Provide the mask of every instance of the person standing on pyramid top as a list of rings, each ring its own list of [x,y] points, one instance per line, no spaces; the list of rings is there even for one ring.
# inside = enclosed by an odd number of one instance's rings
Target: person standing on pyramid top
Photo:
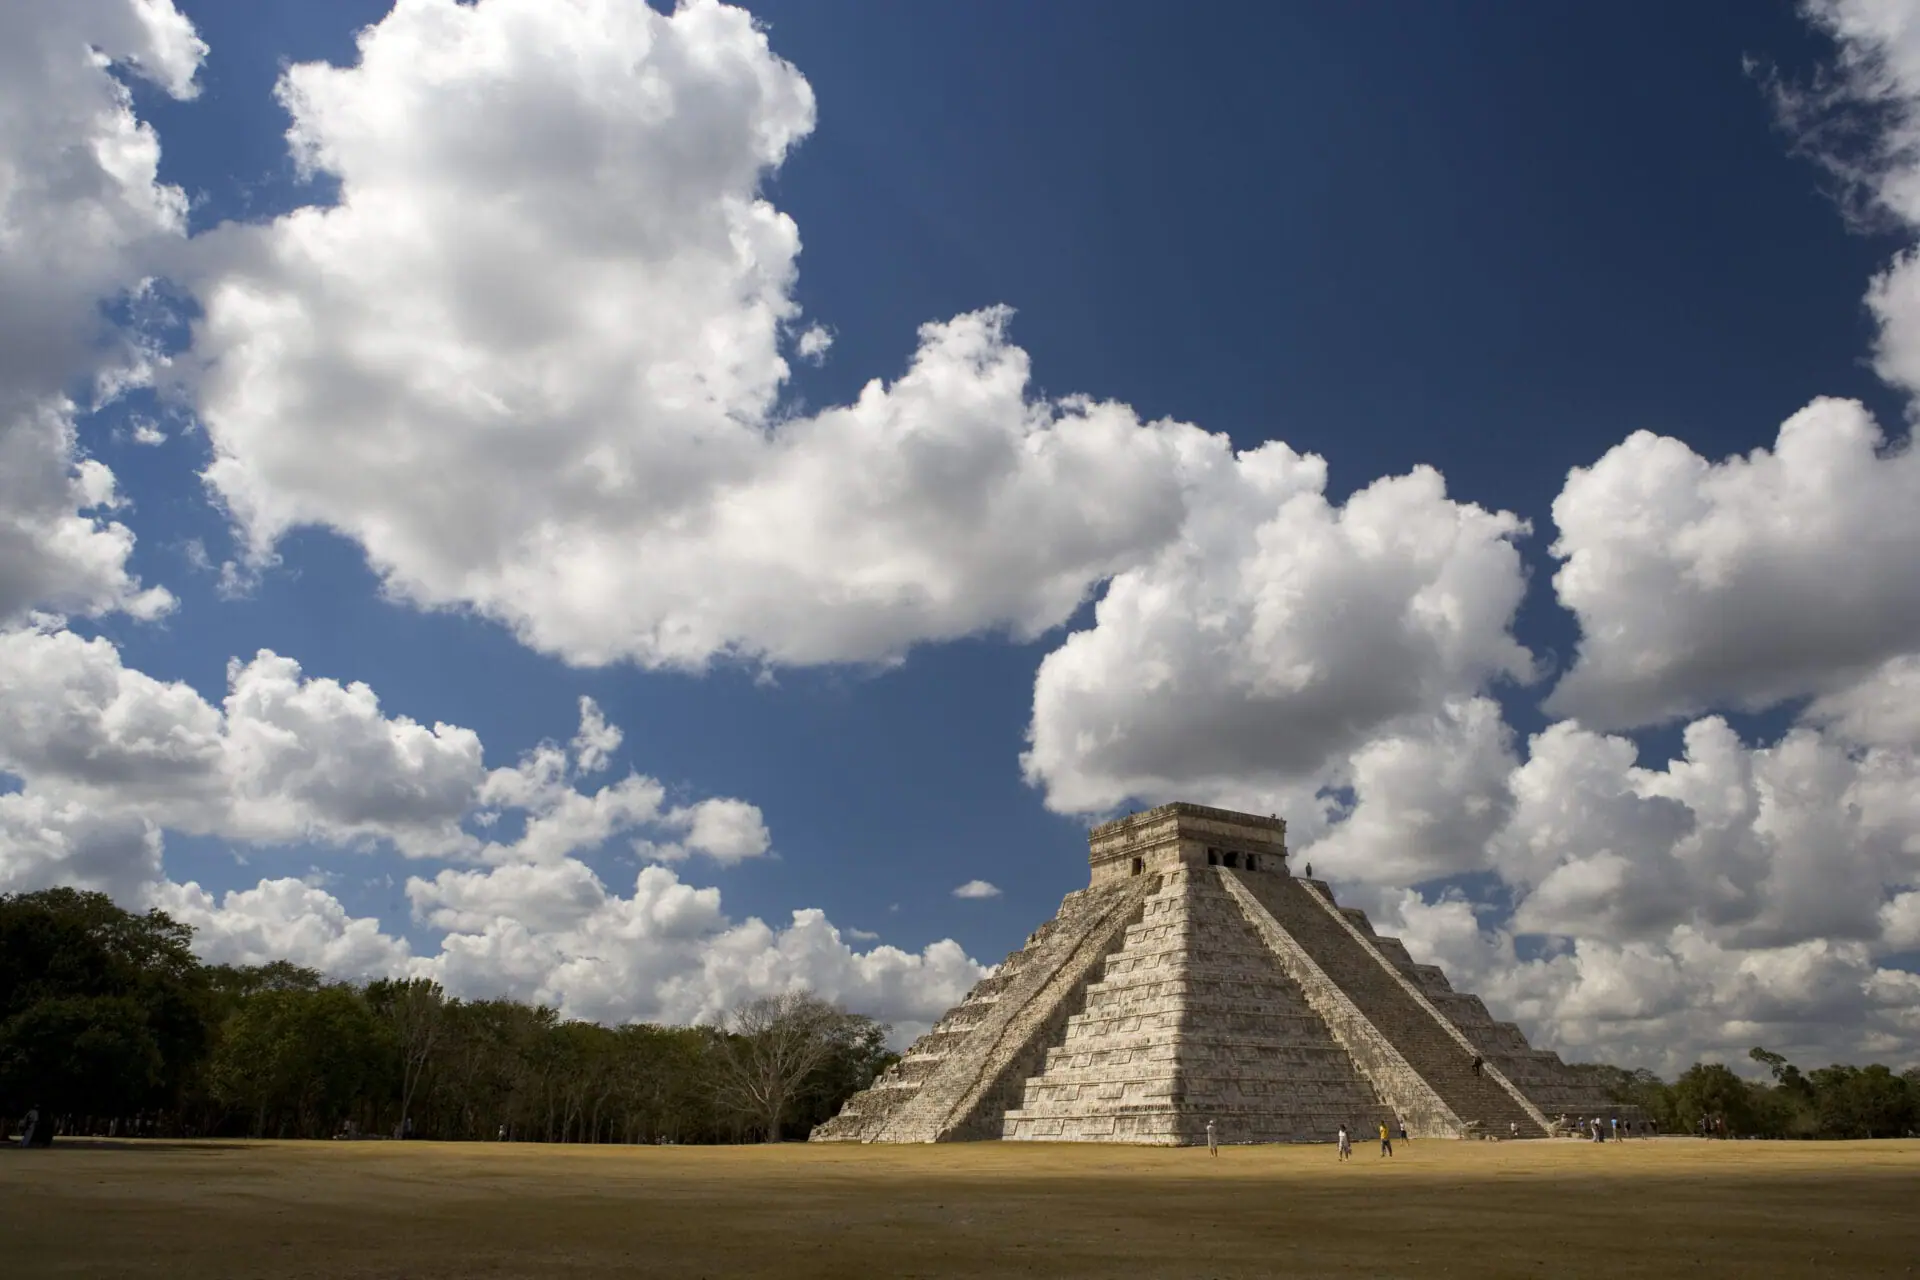
[[[1210,1155],[1217,1158],[1218,1152],[1218,1143],[1215,1122],[1210,1119],[1206,1122],[1205,1131]]]
[[[1379,1123],[1379,1134],[1382,1158],[1391,1157],[1393,1153],[1389,1125],[1384,1120]]]

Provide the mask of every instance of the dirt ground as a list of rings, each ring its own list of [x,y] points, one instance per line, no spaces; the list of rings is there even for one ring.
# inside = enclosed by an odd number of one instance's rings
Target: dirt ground
[[[547,1147],[521,1144],[127,1142],[0,1153],[0,1274],[12,1280],[50,1276],[229,1277],[975,1277],[1528,1277],[1911,1277],[1920,1265],[1920,1141],[1816,1144],[1663,1140],[1596,1145],[1567,1140],[1511,1143],[1410,1142],[1388,1161],[1363,1144],[1344,1166],[1329,1147],[1224,1148],[1216,1160],[1204,1151],[1024,1144],[704,1148]]]

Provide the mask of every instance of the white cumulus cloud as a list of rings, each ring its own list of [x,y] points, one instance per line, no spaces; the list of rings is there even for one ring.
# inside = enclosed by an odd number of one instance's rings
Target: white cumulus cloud
[[[169,610],[173,598],[161,587],[144,588],[126,567],[134,536],[113,514],[119,506],[114,476],[105,465],[84,455],[76,440],[76,396],[97,403],[147,379],[155,356],[137,334],[109,325],[102,304],[140,294],[184,240],[186,201],[181,190],[157,181],[159,142],[137,115],[122,76],[140,77],[174,98],[191,97],[204,46],[170,0],[65,0],[58,4],[11,4],[0,10],[0,253],[0,626],[19,621],[35,608],[93,615],[118,608],[148,619]]]
[[[645,866],[626,897],[608,891],[596,875],[575,859],[552,863],[442,872],[432,880],[415,877],[406,886],[417,916],[449,932],[425,969],[457,993],[502,994],[554,1004],[575,1015],[606,1020],[641,1018],[680,1022],[705,1021],[749,997],[802,987],[902,1027],[924,1026],[956,1002],[986,972],[950,939],[934,943],[915,954],[884,945],[856,952],[818,909],[797,910],[784,928],[753,918],[735,922],[724,914],[718,889],[690,887],[666,866]]]
[[[1095,609],[1093,626],[1068,636],[1039,666],[1024,769],[1056,811],[1099,813],[1128,800],[1196,799],[1248,810],[1311,814],[1320,788],[1353,781],[1355,754],[1392,736],[1413,741],[1441,731],[1447,716],[1499,677],[1527,678],[1532,660],[1509,631],[1526,582],[1513,540],[1526,530],[1522,520],[1448,498],[1440,475],[1428,468],[1374,482],[1338,506],[1326,499],[1326,465],[1273,442],[1213,471],[1178,539],[1153,558],[1116,576]]]
[[[1677,440],[1638,432],[1592,465],[1572,472],[1552,509],[1560,533],[1552,551],[1564,561],[1553,582],[1559,598],[1581,621],[1578,660],[1553,692],[1548,707],[1601,727],[1630,726],[1717,707],[1759,708],[1809,694],[1831,694],[1898,655],[1920,647],[1920,453],[1893,448],[1858,402],[1817,399],[1782,425],[1775,447],[1711,463]]]
[[[30,891],[59,884],[105,892],[121,900],[136,900],[160,873],[162,840],[160,830],[136,814],[99,812],[82,802],[53,800],[43,795],[0,794],[0,892]]]
[[[23,780],[15,818],[47,834],[65,830],[66,815],[118,816],[168,830],[258,844],[309,842],[348,847],[384,842],[410,856],[493,862],[552,861],[623,838],[667,833],[720,863],[764,855],[771,839],[756,805],[717,797],[669,809],[663,784],[636,772],[586,791],[575,785],[621,736],[591,699],[582,699],[573,751],[544,742],[510,765],[487,769],[479,736],[466,728],[386,716],[368,685],[306,676],[296,662],[268,651],[229,664],[227,696],[216,706],[183,682],[162,682],[124,665],[113,643],[47,624],[0,633],[0,771]],[[17,846],[0,842],[0,861],[50,865],[51,850],[71,847],[73,865],[89,864],[91,840],[43,835]],[[516,835],[490,835],[504,816],[521,822]],[[116,834],[111,844],[139,860],[137,843]]]
[[[684,843],[691,850],[705,854],[721,864],[730,864],[765,855],[771,847],[771,839],[759,808],[743,801],[728,799],[709,799],[668,815],[668,822],[686,826]]]
[[[470,730],[385,717],[368,686],[304,677],[297,663],[267,651],[229,665],[227,697],[217,708],[184,683],[162,682],[124,665],[111,642],[58,629],[34,628],[0,633],[0,769],[24,779],[31,793],[143,814],[169,829],[257,842],[388,840],[409,853],[460,852],[476,843],[459,828],[486,779],[479,740]]]
[[[214,894],[196,884],[159,883],[151,893],[151,903],[195,929],[194,948],[209,963],[256,965],[283,960],[315,969],[338,980],[363,981],[416,974],[425,967],[414,962],[407,942],[384,933],[375,919],[351,916],[341,903],[325,890],[291,878],[261,880],[255,887]]]
[[[623,740],[622,730],[606,721],[598,705],[590,698],[584,696],[580,699],[581,721],[580,729],[570,744],[578,771],[583,774],[599,772],[608,767],[613,752],[617,750]]]
[[[1007,311],[994,307],[925,326],[909,367],[891,382],[871,381],[854,403],[792,418],[780,409],[788,356],[821,357],[828,332],[800,324],[793,297],[798,228],[760,195],[760,183],[814,126],[813,92],[742,10],[700,0],[666,15],[629,0],[414,0],[362,32],[354,66],[296,65],[279,87],[299,161],[339,180],[340,203],[200,236],[190,286],[205,309],[191,348],[198,407],[216,456],[206,474],[260,555],[295,525],[324,524],[358,541],[394,594],[425,604],[467,603],[511,626],[526,643],[574,662],[699,668],[719,655],[786,663],[893,660],[914,644],[1000,628],[1028,638],[1064,621],[1101,578],[1151,552],[1180,526],[1187,474],[1224,457],[1225,441],[1176,424],[1143,425],[1126,406],[1033,395],[1026,354],[1006,341]]]

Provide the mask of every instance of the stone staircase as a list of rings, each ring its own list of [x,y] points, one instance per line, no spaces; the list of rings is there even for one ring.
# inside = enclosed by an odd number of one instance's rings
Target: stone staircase
[[[1454,990],[1439,966],[1417,964],[1397,938],[1376,935],[1363,916],[1356,922],[1374,945],[1468,1039],[1492,1066],[1550,1120],[1559,1116],[1618,1118],[1624,1123],[1648,1118],[1640,1107],[1615,1102],[1593,1078],[1567,1065],[1555,1051],[1533,1048],[1515,1022],[1495,1020],[1479,997]]]
[[[1548,1133],[1547,1118],[1504,1079],[1490,1061],[1484,1061],[1480,1073],[1473,1072],[1474,1056],[1487,1057],[1423,995],[1336,905],[1325,883],[1287,877],[1249,876],[1241,881],[1275,921],[1339,987],[1359,1011],[1389,1042],[1463,1126],[1505,1136],[1511,1126],[1523,1136],[1540,1137]]]
[[[1022,1102],[1004,1116],[1004,1137],[1010,1140],[1099,1141],[1178,1145],[1205,1141],[1205,1125],[1212,1119],[1223,1143],[1329,1141],[1341,1123],[1361,1130],[1390,1114],[1222,884],[1220,871],[1179,869],[1168,873],[1086,994],[1084,1009],[1068,1018],[1063,1040],[1046,1054],[1044,1069],[1026,1082]]]
[[[1465,1125],[1396,1048],[1295,938],[1283,928],[1255,895],[1228,869],[1214,872],[1278,964],[1297,985],[1330,1034],[1378,1096],[1387,1112],[1381,1119],[1403,1123],[1413,1137],[1460,1137],[1466,1133]]]
[[[1373,936],[1373,944],[1425,995],[1495,1068],[1547,1117],[1596,1117],[1644,1122],[1647,1116],[1643,1108],[1614,1101],[1598,1081],[1566,1064],[1553,1050],[1535,1050],[1517,1024],[1498,1022],[1476,995],[1456,991],[1438,966],[1415,963],[1398,937]]]
[[[813,1130],[810,1141],[915,1142],[998,1139],[1006,1110],[1016,1101],[1027,1077],[1040,1070],[1047,1048],[1058,1041],[1102,960],[1118,946],[1159,877],[1140,877],[1069,893],[1055,917],[1029,937],[1026,945],[1009,957],[867,1089],[851,1098],[839,1114]]]

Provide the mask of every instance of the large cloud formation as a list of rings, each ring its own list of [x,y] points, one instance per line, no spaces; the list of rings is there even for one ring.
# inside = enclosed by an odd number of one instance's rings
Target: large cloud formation
[[[0,626],[41,607],[91,615],[119,608],[147,618],[167,611],[173,598],[161,588],[143,588],[126,567],[134,535],[109,515],[117,505],[116,482],[108,467],[81,454],[76,442],[74,394],[98,404],[148,379],[155,356],[135,334],[106,322],[102,304],[142,292],[168,251],[185,242],[185,194],[157,180],[159,140],[134,114],[131,95],[114,70],[138,76],[175,98],[191,97],[204,46],[170,0],[74,0],[56,5],[9,5],[0,15],[0,245],[0,514]]]
[[[1338,508],[1325,499],[1326,463],[1273,442],[1241,456],[1204,488],[1179,538],[1150,561],[1116,576],[1097,606],[1092,628],[1074,634],[1044,659],[1036,680],[1026,775],[1046,787],[1050,805],[1068,812],[1109,810],[1129,797],[1182,796],[1252,808],[1284,805],[1295,814],[1322,786],[1350,782],[1350,756],[1383,736],[1440,731],[1456,710],[1497,677],[1527,678],[1532,660],[1509,631],[1525,585],[1514,538],[1525,531],[1521,520],[1448,499],[1440,474],[1428,468],[1373,483]]]
[[[293,66],[279,86],[296,157],[339,181],[339,203],[201,237],[193,288],[206,310],[192,341],[200,412],[217,454],[206,474],[261,555],[291,526],[322,523],[358,541],[394,593],[427,605],[468,604],[511,625],[527,643],[572,661],[698,668],[719,654],[789,663],[890,660],[913,644],[1000,627],[1028,637],[1064,621],[1099,579],[1151,551],[1179,527],[1187,471],[1224,458],[1225,441],[1171,423],[1145,428],[1125,406],[1030,395],[1027,355],[1006,341],[1007,311],[993,308],[925,326],[909,369],[892,383],[871,382],[854,403],[795,418],[779,412],[788,352],[824,353],[791,297],[800,238],[793,222],[759,195],[759,184],[814,126],[813,92],[743,11],[698,1],[665,15],[632,0],[405,0],[360,35],[357,64]]]
[[[1822,399],[1799,411],[1780,428],[1776,446],[1713,464],[1679,441],[1640,431],[1570,478],[1552,508],[1559,535],[1553,552],[1565,562],[1553,580],[1559,598],[1582,622],[1579,658],[1549,699],[1549,708],[1599,726],[1634,726],[1714,707],[1757,709],[1807,695],[1835,693],[1892,658],[1920,647],[1920,454],[1889,443],[1858,402]]]

